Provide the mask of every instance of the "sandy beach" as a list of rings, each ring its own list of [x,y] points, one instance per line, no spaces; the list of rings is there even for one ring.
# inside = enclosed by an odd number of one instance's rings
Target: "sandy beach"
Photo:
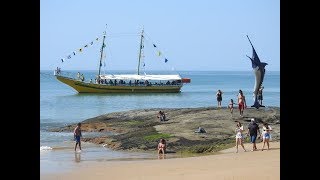
[[[127,179],[134,180],[158,180],[162,179],[171,180],[192,180],[200,178],[223,180],[273,180],[280,179],[280,142],[271,142],[270,145],[271,149],[269,150],[251,152],[252,144],[246,143],[245,146],[248,152],[244,152],[240,146],[239,149],[239,153],[235,153],[235,147],[223,150],[219,154],[204,156],[186,158],[166,159],[149,160],[127,161],[95,162],[89,166],[84,166],[67,173],[60,173],[41,175],[41,179],[46,180],[60,179],[61,180],[78,179],[76,180],[89,179],[100,180],[104,179],[127,180]],[[257,143],[258,150],[262,148],[263,143]]]

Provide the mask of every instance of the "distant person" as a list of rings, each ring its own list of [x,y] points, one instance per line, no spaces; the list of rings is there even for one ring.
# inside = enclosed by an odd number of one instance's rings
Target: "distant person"
[[[235,131],[236,133],[236,153],[238,153],[238,145],[240,144],[246,153],[246,148],[245,150],[243,143],[243,139],[244,137],[242,133],[244,130],[242,125],[238,120]]]
[[[77,80],[78,80],[82,79],[80,77],[80,72],[78,72],[77,75]]]
[[[222,97],[222,91],[219,89],[216,94],[218,105],[218,107],[221,107]]]
[[[81,81],[85,81],[84,75],[82,73],[81,76]]]
[[[75,129],[74,130],[74,138],[76,142],[74,150],[76,151],[77,146],[79,145],[80,152],[81,150],[81,139],[82,135],[81,128],[81,123],[78,123]]]
[[[160,139],[160,141],[158,145],[158,154],[161,154],[162,152],[163,156],[166,152],[166,143],[165,139]]]
[[[164,112],[165,111],[159,111],[157,116],[160,120],[161,121],[166,121],[166,116]]]
[[[263,95],[263,91],[264,87],[262,86],[261,86],[258,91],[257,98],[259,102],[259,103],[262,107]]]
[[[258,124],[256,123],[254,118],[252,118],[251,121],[248,126],[248,130],[247,135],[250,135],[250,141],[253,145],[253,147],[252,151],[256,151],[257,150],[256,143],[256,139],[259,132],[259,137],[260,139],[261,135]]]
[[[238,107],[240,112],[240,116],[243,117],[243,113],[245,108],[247,107],[246,102],[245,96],[243,94],[242,90],[239,90],[238,99]]]
[[[263,151],[266,143],[267,143],[268,151],[269,149],[269,142],[271,138],[271,134],[270,134],[272,130],[271,126],[268,125],[268,123],[264,123],[263,126],[262,130],[263,129],[262,133],[263,141],[263,146],[261,151]]]
[[[232,116],[234,107],[233,105],[235,104],[233,100],[234,99],[230,99],[230,103],[229,101],[228,107]]]

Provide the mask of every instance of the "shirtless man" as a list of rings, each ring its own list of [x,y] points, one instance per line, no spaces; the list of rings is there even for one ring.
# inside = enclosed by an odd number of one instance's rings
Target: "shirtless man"
[[[82,135],[81,130],[81,123],[78,123],[75,129],[74,130],[74,138],[76,142],[74,150],[76,151],[77,146],[79,143],[80,152],[81,150],[81,139]]]

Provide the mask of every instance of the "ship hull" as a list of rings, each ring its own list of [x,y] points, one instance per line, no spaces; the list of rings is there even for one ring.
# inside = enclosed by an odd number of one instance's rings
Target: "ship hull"
[[[155,85],[150,86],[138,85],[137,86],[131,85],[133,86],[125,85],[113,85],[99,84],[84,82],[74,79],[62,76],[56,75],[57,80],[58,80],[74,89],[79,93],[179,93],[181,89],[182,85],[161,85],[153,86]]]

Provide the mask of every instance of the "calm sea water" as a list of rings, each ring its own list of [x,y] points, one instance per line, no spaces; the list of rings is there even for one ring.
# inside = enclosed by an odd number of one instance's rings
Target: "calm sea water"
[[[184,85],[180,93],[152,94],[79,94],[70,87],[56,80],[53,75],[53,71],[40,71],[40,147],[41,167],[46,167],[53,166],[52,162],[63,162],[65,164],[78,161],[77,155],[71,153],[74,145],[72,133],[68,133],[48,132],[47,130],[54,127],[60,127],[68,124],[80,122],[86,119],[107,113],[121,111],[145,108],[171,108],[200,107],[217,106],[215,93],[220,88],[223,93],[223,97],[222,106],[226,106],[231,98],[237,100],[238,89],[242,89],[246,98],[248,106],[253,104],[254,101],[252,97],[254,82],[254,76],[252,71],[185,71],[179,72],[182,77],[191,78],[191,83]],[[89,144],[83,144],[86,148],[85,152],[81,153],[83,157],[81,161],[121,158],[131,158],[148,157],[148,154],[138,153],[130,153],[116,152],[100,146]],[[263,104],[266,106],[275,106],[280,107],[280,72],[271,71],[267,71],[264,80],[264,96]],[[80,71],[85,75],[86,79],[95,77],[96,71]],[[128,71],[113,71],[112,74],[123,73],[135,73]],[[83,133],[86,137],[99,135],[96,133]],[[56,168],[61,167],[61,163],[56,164]],[[75,75],[78,71],[72,71]],[[41,169],[43,172],[46,168]]]

